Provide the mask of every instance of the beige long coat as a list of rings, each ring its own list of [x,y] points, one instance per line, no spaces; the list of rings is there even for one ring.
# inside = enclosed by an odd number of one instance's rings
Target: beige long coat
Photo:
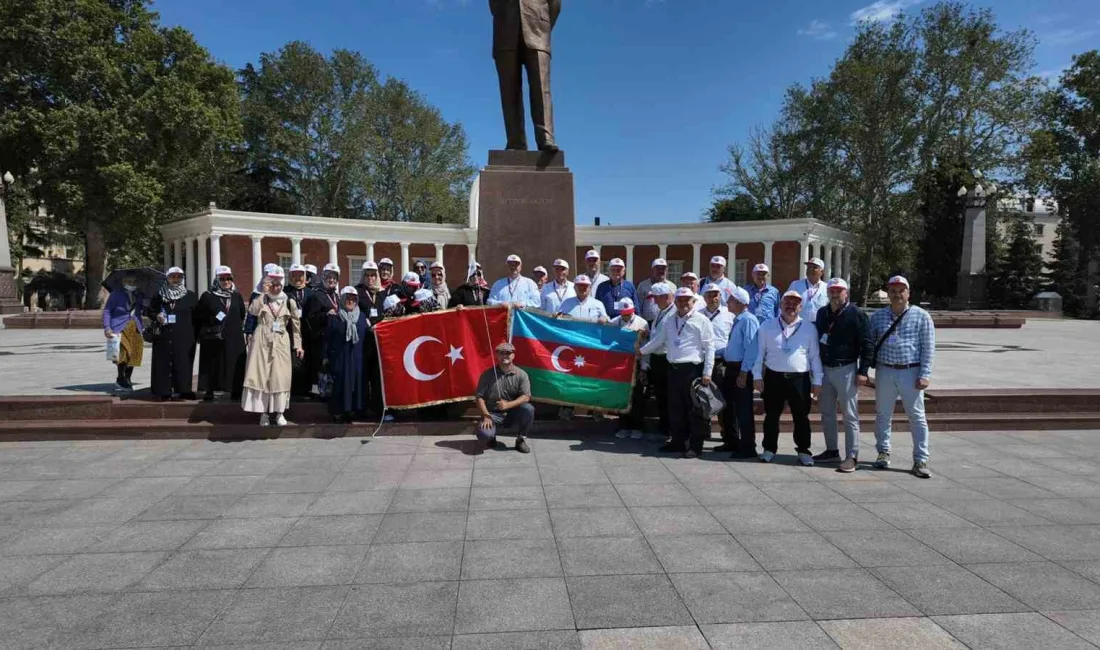
[[[268,393],[290,392],[293,367],[291,356],[291,346],[295,350],[301,349],[300,311],[294,300],[287,298],[276,320],[261,295],[251,302],[248,313],[258,318],[248,353],[243,387]],[[277,319],[281,324],[279,332],[275,332],[273,326]],[[288,336],[292,336],[292,343],[288,341]]]

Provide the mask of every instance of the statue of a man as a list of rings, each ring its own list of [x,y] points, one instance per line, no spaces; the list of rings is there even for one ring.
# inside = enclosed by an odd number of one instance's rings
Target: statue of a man
[[[561,10],[561,0],[489,0],[490,9],[494,18],[493,39],[493,53],[498,73],[508,149],[524,150],[528,149],[525,125],[523,95],[523,70],[526,69],[531,106],[531,116],[534,124],[537,148],[542,151],[558,151],[554,136],[552,101],[550,85],[551,32]]]

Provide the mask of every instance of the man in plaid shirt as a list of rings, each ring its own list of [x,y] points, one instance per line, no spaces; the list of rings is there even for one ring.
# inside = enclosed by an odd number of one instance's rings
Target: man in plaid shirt
[[[891,423],[896,400],[900,396],[904,410],[908,417],[913,443],[914,462],[911,473],[920,478],[931,478],[927,467],[929,431],[924,409],[924,390],[929,386],[935,342],[934,324],[929,313],[920,307],[909,304],[910,293],[908,279],[896,275],[888,280],[888,292],[890,307],[881,309],[872,315],[870,321],[871,336],[877,346],[874,360],[877,413],[875,435],[878,455],[873,467],[884,469],[890,466]]]

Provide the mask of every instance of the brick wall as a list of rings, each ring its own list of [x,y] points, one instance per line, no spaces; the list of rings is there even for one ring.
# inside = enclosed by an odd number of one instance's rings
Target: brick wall
[[[798,279],[802,274],[800,255],[801,251],[799,243],[791,241],[784,241],[773,244],[772,282],[781,293],[787,289],[791,282]]]

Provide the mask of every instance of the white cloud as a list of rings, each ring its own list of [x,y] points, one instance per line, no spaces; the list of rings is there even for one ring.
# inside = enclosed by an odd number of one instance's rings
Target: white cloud
[[[1039,33],[1039,38],[1040,42],[1047,45],[1070,45],[1091,38],[1097,34],[1097,30],[1080,30],[1068,28]]]
[[[832,30],[827,23],[813,19],[808,26],[798,29],[797,34],[803,36],[807,36],[817,40],[831,40],[837,36],[836,31]]]
[[[864,21],[877,22],[889,20],[901,13],[904,8],[917,4],[924,0],[876,0],[876,2],[858,9],[850,14],[850,18],[853,24]]]

